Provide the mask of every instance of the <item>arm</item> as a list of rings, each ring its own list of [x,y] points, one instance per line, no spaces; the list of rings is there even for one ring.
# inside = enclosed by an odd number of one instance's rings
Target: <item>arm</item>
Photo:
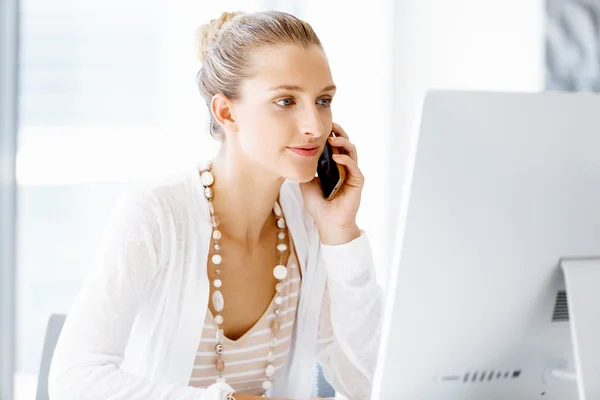
[[[49,393],[52,400],[110,399],[117,400],[149,400],[153,399],[170,400],[220,400],[221,390],[230,390],[229,386],[224,384],[214,384],[206,390],[156,381],[124,372],[120,367],[124,359],[124,353],[139,305],[143,299],[149,283],[158,271],[163,233],[158,200],[150,193],[129,191],[126,195],[122,195],[114,208],[99,246],[98,252],[81,290],[70,311],[55,350],[49,377]]]
[[[351,399],[370,399],[370,396],[377,359],[383,311],[383,299],[381,287],[376,283],[374,267],[369,243],[365,233],[359,233],[359,237],[345,244],[337,245],[321,245],[321,260],[327,271],[328,278],[320,323],[318,349],[318,358],[327,381],[341,394]],[[343,240],[333,240],[334,243],[343,243]]]

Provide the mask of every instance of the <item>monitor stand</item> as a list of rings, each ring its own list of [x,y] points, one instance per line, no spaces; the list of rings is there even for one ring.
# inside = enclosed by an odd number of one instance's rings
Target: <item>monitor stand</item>
[[[566,371],[566,363],[558,362],[549,372],[553,378],[576,380],[579,400],[587,400],[600,399],[600,257],[594,258],[562,259],[560,265],[564,274],[567,298],[575,372]]]

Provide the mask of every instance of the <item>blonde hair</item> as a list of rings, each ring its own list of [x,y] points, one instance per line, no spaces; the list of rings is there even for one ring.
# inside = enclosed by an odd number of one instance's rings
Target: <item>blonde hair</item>
[[[322,46],[318,37],[310,25],[290,14],[276,11],[269,11],[250,14],[239,12],[224,12],[218,19],[214,19],[198,28],[197,32],[198,50],[198,57],[203,64],[197,76],[197,82],[201,93],[210,111],[211,102],[214,95],[221,93],[234,101],[240,98],[240,85],[243,80],[252,76],[251,55],[252,51],[264,46],[272,45],[293,44],[306,48],[312,45]],[[214,119],[211,112],[210,121],[210,133],[216,140],[223,141],[224,137],[220,126]]]

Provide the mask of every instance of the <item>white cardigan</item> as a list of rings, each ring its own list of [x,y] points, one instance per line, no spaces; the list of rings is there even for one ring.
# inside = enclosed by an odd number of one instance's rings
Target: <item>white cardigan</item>
[[[121,196],[113,210],[92,265],[83,286],[71,308],[55,351],[49,378],[50,400],[86,399],[141,400],[163,399],[220,400],[223,392],[231,389],[226,383],[215,383],[205,390],[188,386],[203,327],[203,317],[208,306],[209,288],[207,261],[211,232],[208,207],[196,167],[186,172],[155,183],[136,185]],[[296,247],[303,278],[295,327],[288,359],[274,380],[269,397],[309,399],[313,392],[316,362],[322,365],[325,377],[338,392],[352,399],[369,399],[378,350],[383,307],[381,289],[376,282],[370,246],[365,233],[350,243],[336,246],[323,245],[320,241],[313,221],[304,209],[301,192],[297,183],[287,181],[282,185],[280,200],[289,230]],[[317,340],[322,310],[334,335],[326,340]],[[323,300],[327,290],[330,300],[328,310]]]

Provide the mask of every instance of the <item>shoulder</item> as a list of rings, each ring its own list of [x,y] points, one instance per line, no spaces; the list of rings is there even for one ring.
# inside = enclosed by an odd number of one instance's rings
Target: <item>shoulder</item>
[[[119,195],[113,210],[113,217],[122,217],[130,220],[134,219],[140,222],[159,224],[174,217],[178,219],[183,218],[191,208],[192,203],[197,203],[198,178],[194,176],[193,168],[158,179],[134,183]]]

